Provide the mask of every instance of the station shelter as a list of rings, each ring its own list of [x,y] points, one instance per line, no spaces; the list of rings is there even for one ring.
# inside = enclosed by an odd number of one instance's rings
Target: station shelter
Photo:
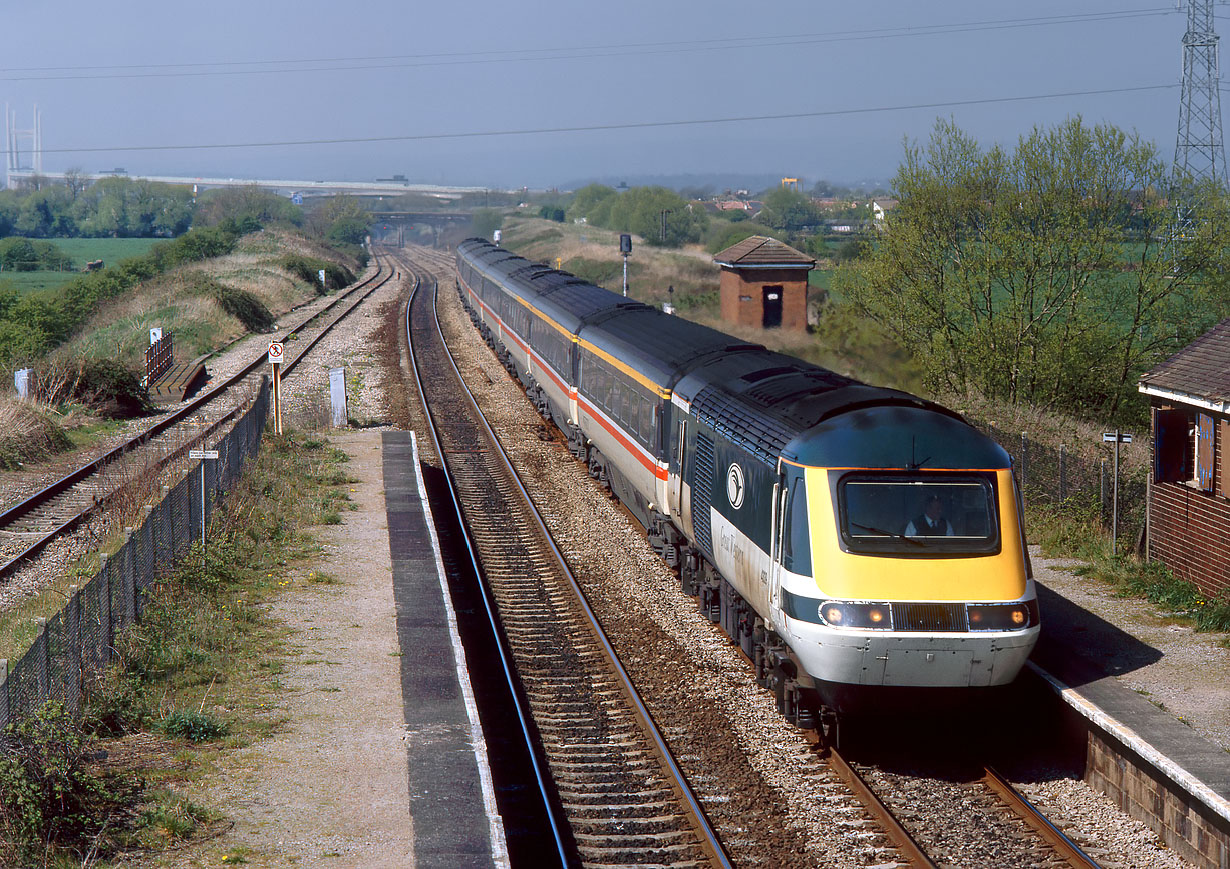
[[[763,236],[752,236],[729,247],[714,256],[714,261],[721,267],[720,286],[721,317],[725,322],[758,328],[805,331],[807,326],[808,274],[817,265],[814,259],[775,239]]]
[[[1230,317],[1140,378],[1138,388],[1150,399],[1153,466],[1149,492],[1147,527],[1147,557],[1164,562],[1176,576],[1192,581],[1209,599],[1230,592],[1230,469],[1226,469],[1227,446],[1230,442]]]

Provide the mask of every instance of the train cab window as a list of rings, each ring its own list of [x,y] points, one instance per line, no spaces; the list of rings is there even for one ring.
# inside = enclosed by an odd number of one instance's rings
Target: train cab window
[[[982,554],[997,552],[1000,544],[993,476],[949,476],[929,475],[925,477],[847,475],[837,485],[842,542],[851,551],[927,556],[936,552]]]
[[[784,527],[782,545],[782,566],[787,570],[797,574],[811,575],[811,558],[808,511],[807,507],[806,488],[803,477],[799,476],[790,483],[784,520]]]

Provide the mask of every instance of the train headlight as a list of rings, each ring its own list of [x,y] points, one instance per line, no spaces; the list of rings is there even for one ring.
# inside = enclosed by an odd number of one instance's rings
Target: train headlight
[[[819,605],[819,616],[824,623],[833,628],[892,630],[892,617],[891,608],[888,604],[836,602],[830,601]]]
[[[967,609],[969,627],[970,631],[1017,630],[1029,627],[1031,623],[1031,609],[1026,603],[1017,604],[991,604],[969,605]]]

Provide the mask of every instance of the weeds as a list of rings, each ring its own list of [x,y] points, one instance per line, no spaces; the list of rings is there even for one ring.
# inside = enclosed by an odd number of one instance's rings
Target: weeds
[[[184,739],[194,743],[213,741],[228,735],[230,731],[227,724],[210,715],[190,710],[176,710],[161,722],[161,728],[169,736]]]
[[[1098,506],[1092,499],[1087,504],[1070,498],[1065,504],[1032,503],[1027,510],[1027,524],[1031,541],[1038,543],[1045,554],[1079,559],[1085,563],[1074,570],[1077,575],[1098,579],[1111,585],[1120,596],[1143,598],[1163,608],[1168,616],[1189,622],[1199,631],[1230,632],[1230,594],[1210,600],[1192,583],[1176,576],[1161,562],[1141,560],[1122,551],[1112,554],[1109,538],[1101,524]],[[1223,644],[1230,648],[1230,637]]]
[[[71,714],[60,703],[47,703],[33,714],[6,726],[0,745],[0,855],[5,865],[33,865],[45,861],[48,850],[59,849],[81,858],[98,850],[114,816],[123,816],[135,792],[136,782],[113,776],[108,778],[96,776],[87,769],[87,743]]]
[[[297,573],[296,566],[318,551],[306,528],[321,524],[346,498],[337,467],[346,456],[318,438],[307,444],[292,437],[268,438],[259,457],[217,510],[208,548],[194,547],[175,571],[154,584],[143,601],[142,621],[116,640],[116,663],[87,679],[81,722],[53,703],[7,729],[0,739],[0,866],[79,864],[105,861],[133,847],[157,849],[195,835],[212,814],[166,789],[143,792],[139,772],[165,782],[163,767],[144,770],[138,757],[129,773],[102,775],[92,770],[91,761],[113,738],[133,734],[159,734],[188,743],[181,753],[190,770],[207,762],[190,747],[224,739],[223,747],[241,745],[268,734],[279,722],[266,713],[267,692],[278,690],[283,629],[269,619],[263,604],[287,583],[279,578]],[[338,580],[314,570],[308,574],[310,583],[330,584]],[[238,852],[229,862],[243,862]]]

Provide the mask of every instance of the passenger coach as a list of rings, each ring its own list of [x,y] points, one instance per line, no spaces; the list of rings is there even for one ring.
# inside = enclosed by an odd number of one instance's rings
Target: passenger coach
[[[659,553],[680,571],[682,584],[756,663],[758,679],[777,693],[779,705],[792,720],[809,725],[822,710],[851,711],[865,699],[905,691],[968,690],[1006,684],[1016,677],[1039,633],[1038,607],[1021,525],[1018,493],[1008,454],[949,410],[907,393],[871,386],[635,302],[473,238],[457,248],[458,284],[476,324],[543,413],[567,434],[571,448],[641,522]]]

